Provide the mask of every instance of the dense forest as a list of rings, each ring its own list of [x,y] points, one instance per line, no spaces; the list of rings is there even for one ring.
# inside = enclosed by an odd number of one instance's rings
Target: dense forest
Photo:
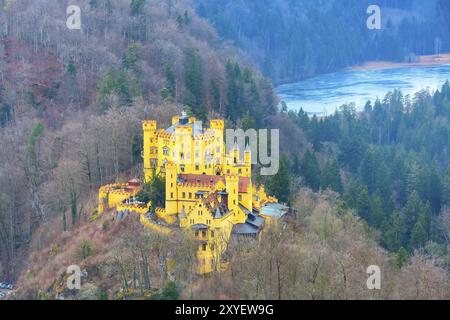
[[[306,135],[312,146],[302,157],[295,153],[284,159],[283,169],[273,178],[272,191],[282,198],[289,199],[290,191],[282,185],[307,186],[315,191],[330,189],[342,195],[345,206],[353,210],[370,226],[380,231],[380,243],[389,251],[405,255],[419,249],[441,257],[445,256],[446,267],[449,268],[448,238],[450,194],[450,85],[447,81],[441,89],[433,93],[426,91],[419,92],[413,97],[405,96],[399,91],[388,93],[383,101],[367,102],[363,112],[356,112],[355,105],[344,105],[334,115],[323,118],[309,117],[302,109],[298,112],[289,111],[286,115],[289,119],[293,119]]]
[[[276,83],[296,80],[332,71],[371,60],[408,61],[415,55],[434,54],[437,49],[441,52],[450,52],[450,9],[448,0],[387,0],[379,1],[357,0],[323,0],[315,1],[305,0],[215,1],[201,0],[196,3],[197,12],[211,21],[222,37],[232,41],[250,55],[267,76],[271,77]],[[368,7],[376,3],[381,7],[382,19],[382,30],[369,30],[366,25],[366,21],[369,16],[366,12]]]
[[[306,113],[277,109],[278,101],[270,80],[259,71],[257,65],[276,81],[308,76],[372,59],[402,60],[408,53],[423,54],[434,52],[436,38],[448,39],[448,1],[436,1],[420,1],[382,1],[391,19],[382,32],[366,35],[366,1],[256,1],[122,0],[80,0],[82,30],[69,30],[66,26],[66,1],[40,0],[0,1],[0,189],[0,278],[17,283],[16,298],[45,299],[67,298],[82,299],[190,299],[332,299],[449,298],[450,177],[450,86],[447,82],[438,92],[420,92],[411,97],[394,90],[381,101],[369,101],[361,113],[352,105],[343,105],[337,113],[326,118],[308,117]],[[280,129],[281,164],[278,174],[272,177],[255,176],[255,182],[265,182],[270,192],[297,210],[297,217],[270,228],[260,242],[230,246],[226,271],[201,278],[191,272],[195,267],[195,243],[185,234],[171,239],[144,229],[131,216],[120,222],[111,215],[96,216],[97,186],[142,175],[142,148],[141,121],[148,118],[157,119],[161,126],[168,125],[172,115],[184,109],[204,120],[219,116],[226,118],[226,127]],[[366,268],[373,263],[383,267],[386,284],[380,292],[365,290]],[[76,263],[84,269],[83,290],[75,293],[64,288],[67,266]],[[426,12],[440,9],[437,20],[431,24]],[[176,263],[170,272],[163,262],[170,258]],[[405,38],[406,30],[418,30],[416,34]],[[400,12],[407,12],[400,21],[393,19]],[[450,50],[449,44],[442,41],[442,50]]]

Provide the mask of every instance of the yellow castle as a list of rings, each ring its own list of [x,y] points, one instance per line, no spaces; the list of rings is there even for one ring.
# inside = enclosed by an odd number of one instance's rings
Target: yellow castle
[[[198,273],[202,274],[221,269],[221,258],[229,242],[236,238],[257,238],[265,224],[275,217],[283,216],[289,208],[278,203],[277,199],[266,195],[263,186],[255,187],[252,182],[251,151],[246,149],[242,155],[237,145],[227,154],[224,139],[224,121],[219,119],[211,120],[209,128],[203,128],[202,123],[184,114],[172,117],[172,125],[166,129],[157,129],[157,121],[143,121],[143,146],[144,176],[145,182],[150,182],[154,174],[164,177],[166,196],[164,208],[153,207],[151,203],[139,203],[134,199],[140,188],[140,181],[132,180],[127,183],[102,186],[99,193],[99,213],[104,212],[105,208],[116,208],[116,212],[121,215],[132,212],[139,214],[141,223],[147,227],[168,234],[179,229],[190,230],[199,242],[198,259]]]

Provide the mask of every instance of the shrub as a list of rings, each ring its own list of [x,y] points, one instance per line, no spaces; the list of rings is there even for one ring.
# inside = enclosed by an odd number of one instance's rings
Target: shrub
[[[77,253],[78,257],[84,260],[85,259],[92,255],[93,251],[92,246],[89,240],[83,240],[80,245]]]

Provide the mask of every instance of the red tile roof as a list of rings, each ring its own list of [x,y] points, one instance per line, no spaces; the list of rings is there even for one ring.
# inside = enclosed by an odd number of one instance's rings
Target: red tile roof
[[[184,182],[185,183],[197,183],[201,184],[206,185],[208,184],[212,186],[216,185],[219,181],[222,181],[225,185],[225,177],[222,176],[212,175],[190,174],[180,174],[179,176]],[[239,177],[239,183],[238,181],[239,187],[239,193],[246,193],[248,190],[249,182],[249,178],[247,177]]]

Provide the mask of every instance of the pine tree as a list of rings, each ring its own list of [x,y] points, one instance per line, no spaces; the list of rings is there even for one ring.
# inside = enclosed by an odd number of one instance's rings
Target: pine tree
[[[290,199],[291,186],[291,182],[289,166],[288,160],[284,157],[280,159],[280,164],[279,168],[278,173],[271,178],[268,185],[268,188],[271,194],[275,195],[281,202],[288,203]]]
[[[442,200],[444,205],[449,206],[450,206],[450,164],[449,162],[445,175],[443,179],[443,196]]]
[[[132,0],[130,4],[131,12],[132,15],[138,15],[142,13],[143,8],[145,5],[147,0]]]
[[[166,82],[165,87],[167,90],[167,97],[169,98],[173,98],[173,100],[176,96],[176,79],[175,74],[173,70],[173,68],[171,64],[167,64],[165,68],[165,74]]]
[[[116,86],[115,91],[120,100],[121,103],[125,105],[130,105],[132,101],[132,97],[129,90],[129,86],[126,75],[125,71],[120,71],[117,77],[116,82]]]
[[[227,92],[227,104],[226,109],[227,115],[234,123],[237,119],[239,114],[238,115],[239,106],[241,98],[239,80],[240,82],[240,74],[241,74],[239,66],[237,64],[233,64],[229,60],[226,65]]]
[[[244,117],[241,118],[240,123],[240,128],[245,131],[246,131],[249,129],[256,129],[256,126],[255,122],[253,118],[250,114],[250,112],[247,112]]]
[[[414,226],[411,233],[411,237],[409,245],[410,249],[419,248],[423,246],[427,240],[427,234],[425,228],[423,224],[423,221],[419,220],[418,220]]]
[[[383,230],[382,240],[383,244],[389,251],[394,252],[398,251],[402,246],[405,232],[404,227],[405,229],[403,220],[401,216],[398,212],[393,212],[392,216],[384,222],[382,230]]]
[[[128,46],[126,51],[122,59],[123,66],[127,69],[134,69],[138,66],[137,65],[141,59],[141,48],[139,44],[137,43],[133,43]]]
[[[67,74],[72,77],[75,77],[77,72],[75,64],[73,60],[74,59],[70,59],[69,63],[67,67]]]
[[[321,183],[321,187],[324,189],[329,188],[334,191],[340,193],[342,193],[343,190],[341,178],[339,165],[337,161],[330,161],[325,168],[322,173]]]
[[[372,226],[379,227],[380,227],[381,224],[384,218],[383,207],[383,201],[380,195],[376,194],[372,199],[370,206],[370,215],[369,222]]]
[[[369,193],[373,193],[375,191],[377,167],[378,164],[374,153],[372,150],[368,150],[362,161],[360,169],[360,174],[361,180],[367,187],[369,191]]]
[[[308,150],[305,154],[303,159],[301,163],[301,169],[302,175],[305,181],[305,184],[313,190],[318,192],[320,185],[320,180],[321,172],[319,164],[314,154]]]
[[[399,269],[401,269],[407,262],[409,258],[409,257],[408,253],[404,247],[401,247],[397,252],[396,256],[395,257],[395,266]]]
[[[203,82],[203,67],[201,59],[196,49],[191,48],[193,49],[189,49],[186,55],[185,72],[185,84],[187,92],[185,99],[185,104],[190,107],[195,115],[203,119],[205,114],[205,107],[203,99],[204,98],[203,89],[204,91]]]
[[[71,209],[72,225],[74,225],[77,223],[78,217],[77,204],[78,197],[76,192],[73,191],[70,193]]]
[[[419,217],[420,213],[424,211],[424,205],[419,195],[416,191],[413,191],[409,196],[406,204],[404,208],[405,220],[406,225],[405,225],[407,230],[411,231],[414,226],[416,223]]]
[[[220,86],[218,82],[219,81],[212,79],[214,80],[211,80],[210,88],[212,100],[212,106],[213,110],[217,111],[221,111],[221,101],[222,97]]]

